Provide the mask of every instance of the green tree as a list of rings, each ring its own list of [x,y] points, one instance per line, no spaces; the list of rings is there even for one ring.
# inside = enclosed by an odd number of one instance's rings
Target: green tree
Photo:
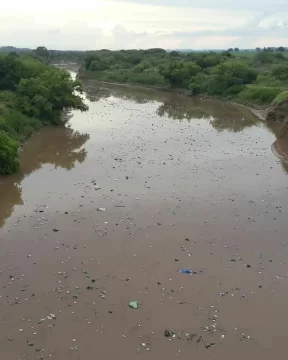
[[[217,93],[221,93],[225,92],[229,88],[236,86],[240,86],[246,84],[252,83],[257,78],[257,74],[254,70],[250,69],[248,65],[244,63],[231,61],[218,65],[213,72],[214,76],[215,85]]]
[[[243,89],[243,85],[251,83],[257,78],[257,73],[253,70],[251,70],[247,64],[239,62],[234,61],[230,61],[217,65],[209,75],[203,73],[199,74],[191,80],[189,87],[193,94],[201,93],[205,93],[209,95],[227,96],[236,95]]]
[[[40,46],[36,48],[35,53],[38,56],[44,58],[48,58],[49,56],[49,50],[44,46]]]
[[[194,76],[201,71],[201,67],[194,62],[186,62],[182,60],[183,61],[176,61],[172,62],[165,66],[160,66],[159,69],[160,74],[172,85],[175,86],[182,86],[186,84],[188,85],[190,80],[192,76]]]
[[[170,56],[173,57],[179,57],[180,55],[179,51],[176,51],[174,50],[170,52]]]
[[[277,51],[281,52],[285,52],[285,48],[282,46],[281,46],[277,48]]]
[[[209,94],[213,95],[211,91],[212,88],[210,86],[212,78],[207,74],[203,72],[199,72],[194,78],[193,76],[189,85],[189,89],[194,95],[201,94]]]
[[[232,54],[229,52],[219,53],[212,52],[208,53],[204,53],[202,54],[200,53],[195,61],[202,69],[211,68],[209,67],[214,67],[226,61],[227,61],[228,58],[230,58]]]
[[[89,69],[91,71],[102,71],[106,69],[107,69],[107,65],[100,61],[99,59],[97,59],[93,60],[90,64]]]
[[[223,63],[219,65],[215,68],[214,73],[220,81],[221,77],[229,79],[232,81],[232,85],[236,85],[237,83],[244,84],[248,84],[253,82],[257,77],[257,72],[250,68],[248,64],[240,62],[232,61],[228,61],[230,62]]]
[[[150,62],[144,60],[144,61],[141,62],[132,69],[136,72],[142,72],[148,69],[151,69],[151,63],[148,63]]]
[[[8,56],[0,57],[0,90],[14,90],[16,86],[19,82],[23,75],[25,70],[23,64],[20,59],[16,57],[12,54],[13,55],[9,54]]]
[[[76,80],[72,80],[69,73],[64,70],[51,68],[43,74],[41,78],[37,78],[21,79],[19,84],[16,89],[18,109],[26,115],[34,117],[38,117],[52,121],[53,123],[57,123],[61,122],[61,113],[63,110],[76,109],[83,111],[87,111],[87,106],[83,103],[82,98],[76,94],[82,93],[82,87],[80,82]]]
[[[92,55],[88,55],[84,60],[84,65],[86,70],[90,70],[90,66],[93,61],[95,60],[99,60],[100,59],[96,56],[91,54]]]

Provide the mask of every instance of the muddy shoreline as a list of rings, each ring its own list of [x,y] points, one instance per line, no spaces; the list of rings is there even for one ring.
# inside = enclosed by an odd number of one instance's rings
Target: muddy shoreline
[[[250,104],[247,105],[242,103],[238,103],[234,101],[225,100],[216,96],[200,95],[193,95],[189,94],[188,90],[182,89],[173,89],[169,87],[159,87],[155,86],[141,85],[126,83],[113,82],[98,80],[95,78],[90,78],[84,75],[84,77],[78,70],[76,78],[80,80],[87,80],[94,81],[100,84],[114,85],[133,88],[145,89],[149,89],[167,92],[173,93],[180,94],[189,98],[203,99],[203,100],[207,99],[218,100],[226,103],[244,107],[250,110],[257,116],[262,120],[266,120],[270,107]]]

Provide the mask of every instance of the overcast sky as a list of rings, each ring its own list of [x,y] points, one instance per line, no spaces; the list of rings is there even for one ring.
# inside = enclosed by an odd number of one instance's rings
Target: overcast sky
[[[112,1],[100,0],[49,0],[44,3],[37,0],[10,0],[1,2],[0,23],[0,46],[9,45],[20,47],[35,47],[42,45],[52,49],[77,49],[81,50],[106,48],[113,49],[162,47],[168,49],[178,48],[203,49],[210,49],[234,47],[249,48],[268,46],[288,46],[288,0],[253,0],[116,0]]]

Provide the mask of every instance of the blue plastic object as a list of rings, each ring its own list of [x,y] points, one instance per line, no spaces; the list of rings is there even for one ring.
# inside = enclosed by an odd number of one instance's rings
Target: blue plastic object
[[[191,269],[187,268],[180,270],[180,273],[185,274],[192,274],[192,273]]]

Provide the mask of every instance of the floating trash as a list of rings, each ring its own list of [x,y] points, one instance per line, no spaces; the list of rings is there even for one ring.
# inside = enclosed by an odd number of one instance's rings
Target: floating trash
[[[132,301],[129,303],[129,307],[136,310],[136,308],[137,310],[139,306],[139,302],[137,301]]]

